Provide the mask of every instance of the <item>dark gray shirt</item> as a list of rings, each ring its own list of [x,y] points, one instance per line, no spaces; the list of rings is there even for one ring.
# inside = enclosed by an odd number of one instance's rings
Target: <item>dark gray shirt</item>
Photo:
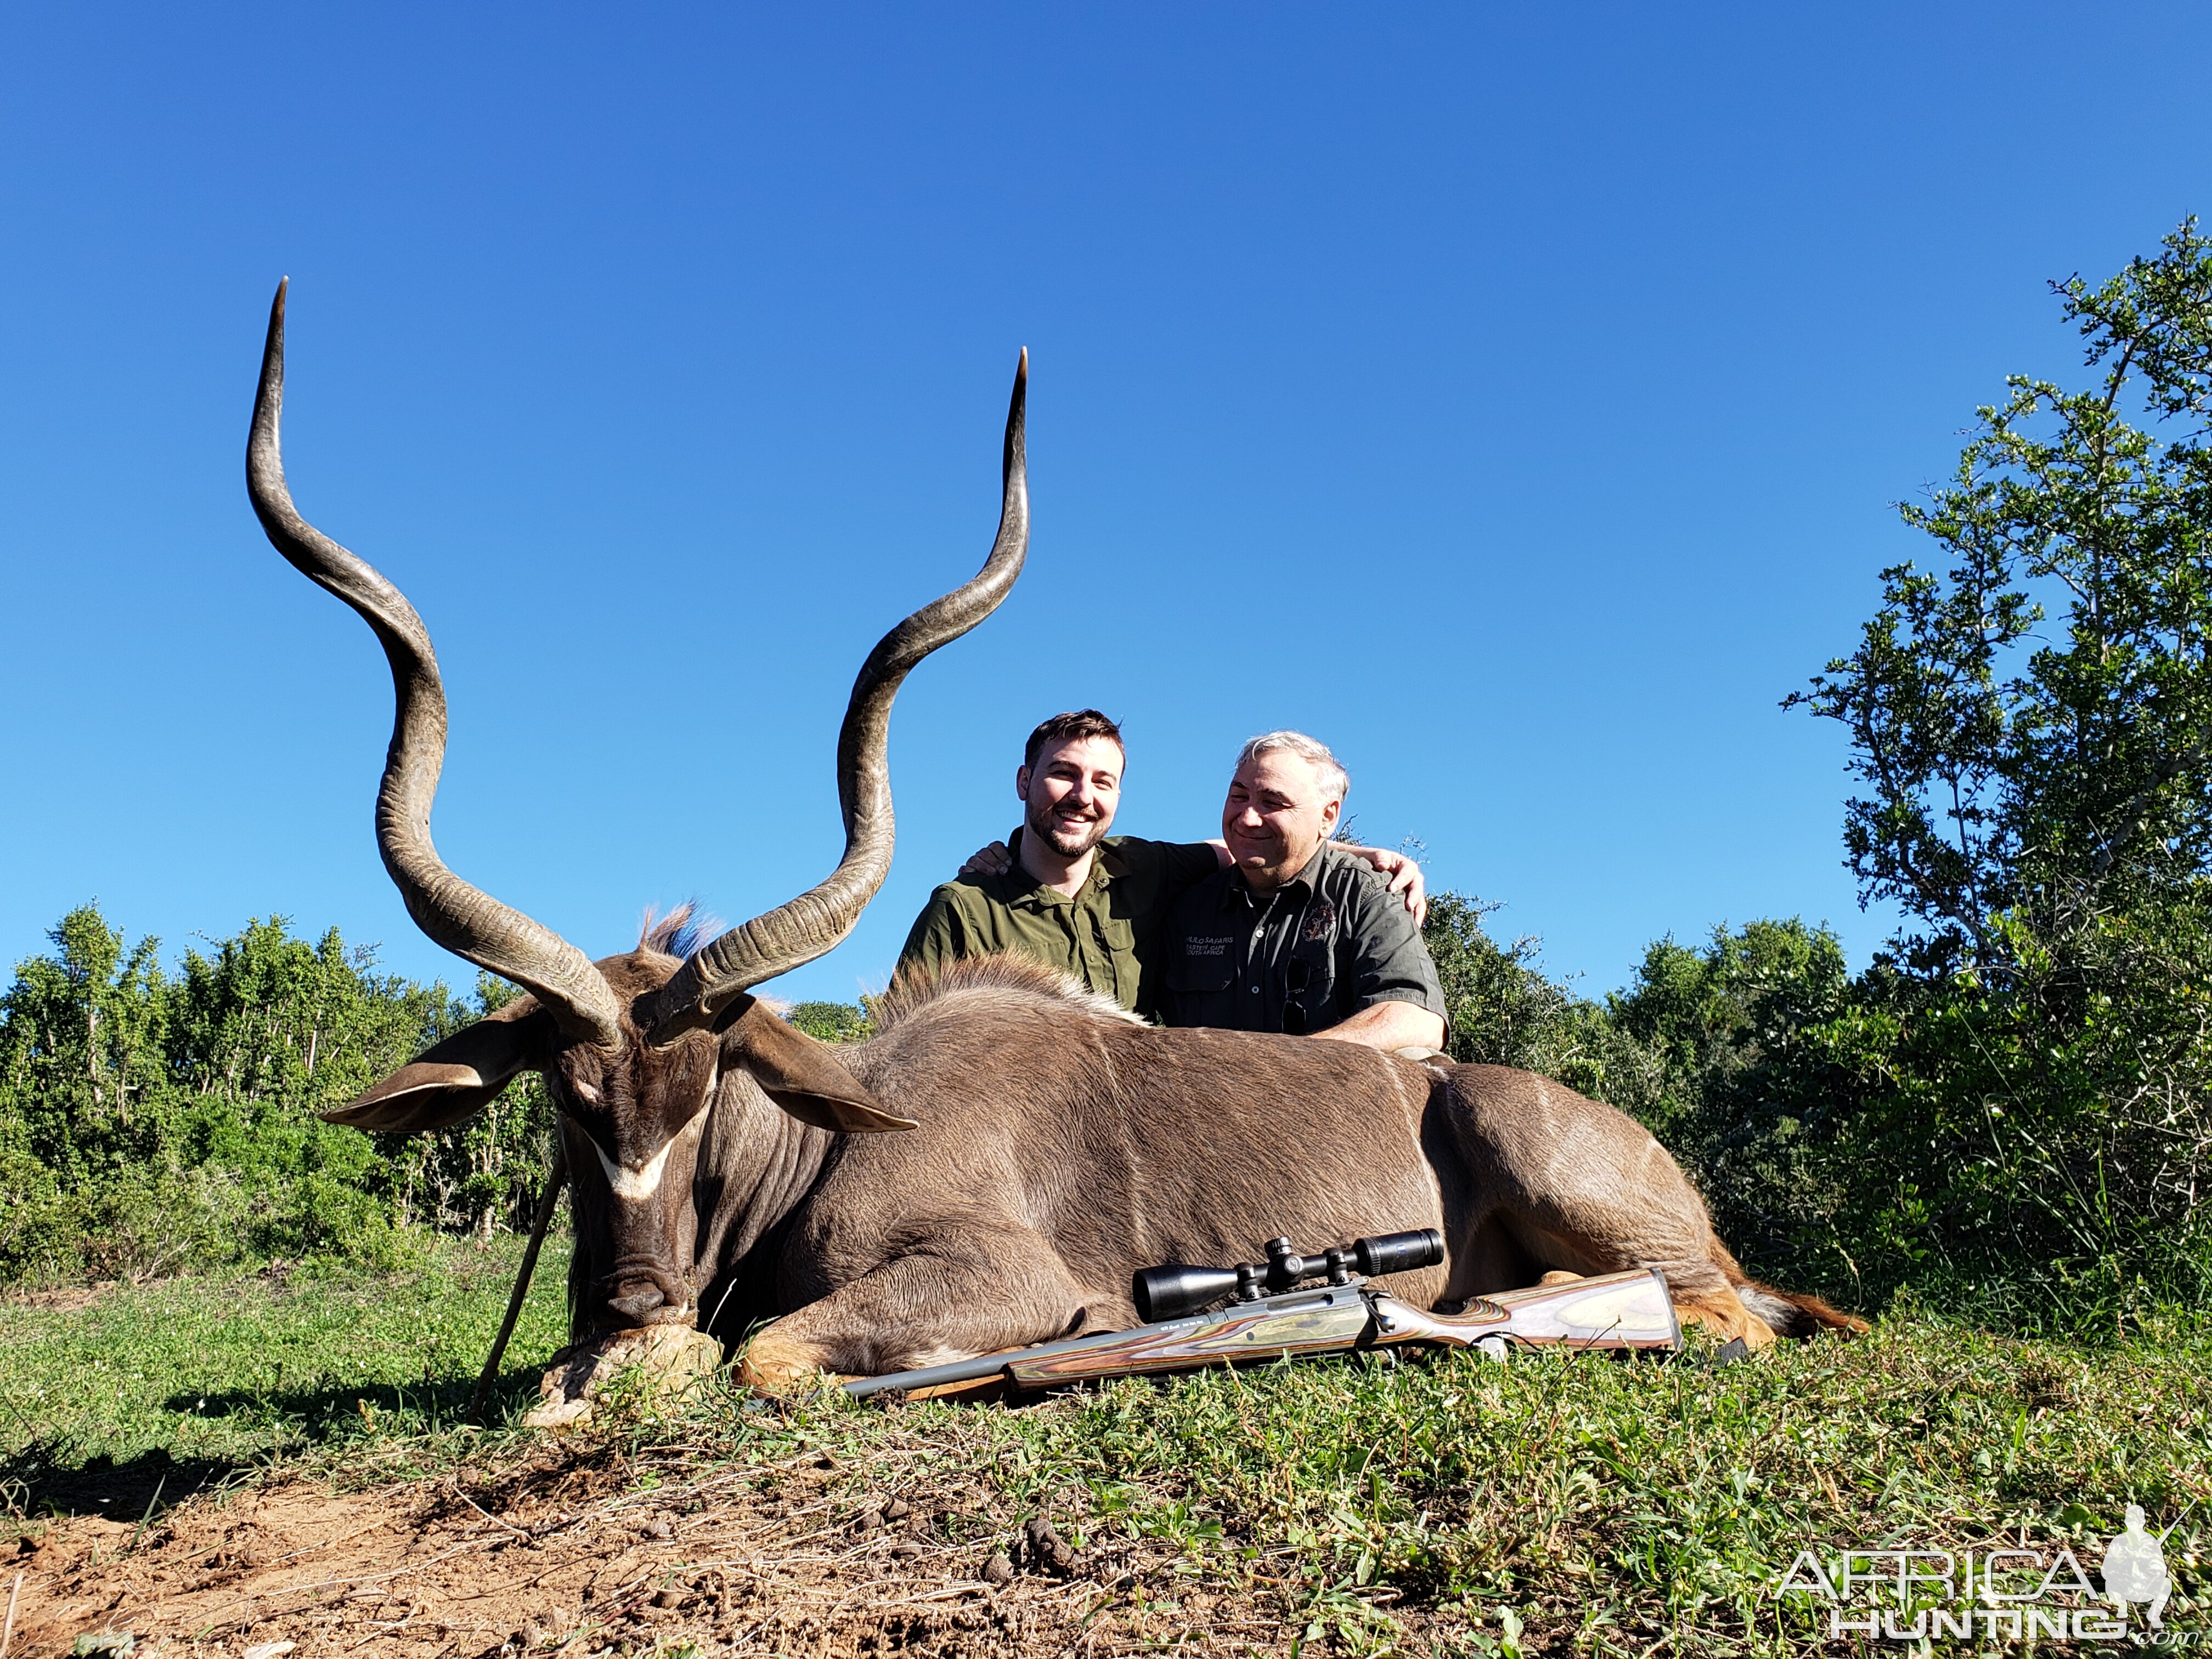
[[[1226,868],[1195,885],[1176,903],[1168,928],[1165,993],[1161,1011],[1167,1024],[1304,1035],[1323,1030],[1377,1003],[1401,1000],[1445,1017],[1445,1004],[1435,967],[1401,896],[1389,893],[1388,877],[1326,843],[1297,876],[1269,894],[1255,896],[1239,871]]]

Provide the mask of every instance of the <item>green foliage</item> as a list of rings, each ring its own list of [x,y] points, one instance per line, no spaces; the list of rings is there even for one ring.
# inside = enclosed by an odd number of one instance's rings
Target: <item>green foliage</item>
[[[16,1200],[0,1212],[0,1279],[137,1276],[238,1259],[335,1254],[390,1259],[394,1225],[490,1228],[532,1204],[547,1161],[550,1106],[534,1079],[518,1084],[482,1115],[436,1135],[370,1137],[322,1122],[315,1114],[347,1100],[417,1051],[514,994],[486,977],[471,1004],[375,970],[368,952],[348,950],[334,931],[312,944],[292,936],[281,920],[258,921],[163,972],[153,939],[130,946],[92,905],[71,912],[51,933],[53,952],[22,962],[0,1006],[0,1177]]]
[[[867,1011],[864,1007],[825,1001],[807,1001],[791,1007],[787,1016],[790,1024],[824,1042],[849,1042],[865,1041],[873,1033],[873,1023]]]
[[[2212,1228],[2195,1204],[2212,1145],[2212,244],[2189,222],[2108,283],[2053,284],[2097,376],[2086,391],[2015,376],[2004,404],[1984,409],[1951,483],[1903,515],[1941,547],[1948,567],[1941,576],[1904,564],[1883,572],[1883,603],[1856,650],[1790,699],[1846,726],[1862,793],[1846,806],[1845,842],[1864,897],[1897,902],[1909,921],[1822,1040],[1856,1085],[1856,1118],[1830,1138],[1822,1156],[1883,1194],[1862,1193],[1865,1234],[1905,1259],[1893,1276],[1947,1279],[2071,1307],[2121,1305],[2142,1295],[2202,1297],[2212,1278]]]
[[[1577,1091],[1648,1119],[1661,1097],[1660,1070],[1651,1053],[1622,1036],[1603,1009],[1546,976],[1540,967],[1540,941],[1527,935],[1502,945],[1490,938],[1482,923],[1501,907],[1449,891],[1432,896],[1423,935],[1437,969],[1446,1000],[1449,1054],[1456,1060],[1519,1067],[1555,1077]]]
[[[1756,921],[1735,932],[1717,927],[1702,951],[1663,939],[1649,948],[1629,988],[1608,999],[1608,1013],[1621,1034],[1650,1054],[1663,1076],[1656,1108],[1643,1115],[1705,1191],[1721,1235],[1744,1261],[1796,1288],[1822,1291],[1857,1306],[1896,1287],[1894,1278],[1868,1285],[1856,1258],[1870,1254],[1857,1201],[1865,1178],[1832,1155],[1850,1136],[1858,1096],[1852,1074],[1832,1058],[1831,1029],[1856,1006],[1843,951],[1833,933],[1795,921]]]
[[[1534,939],[1496,943],[1481,926],[1495,908],[1447,892],[1433,896],[1425,933],[1447,996],[1453,1058],[1533,1069],[1632,1114],[1663,1141],[1707,1196],[1720,1234],[1753,1271],[1863,1307],[1877,1305],[1911,1278],[1882,1230],[1887,1212],[1853,1161],[1860,1152],[1857,1075],[1838,1054],[1862,1011],[1837,938],[1797,921],[1758,921],[1734,931],[1717,927],[1703,951],[1662,940],[1650,947],[1630,987],[1598,1005],[1543,975]]]
[[[2166,239],[2161,252],[2094,289],[2078,276],[2053,285],[2100,377],[2082,392],[2015,375],[2003,405],[1984,408],[1951,484],[1901,514],[1936,542],[1951,566],[1942,577],[1903,564],[1883,572],[1884,601],[1855,652],[1788,700],[1845,725],[1853,740],[1852,771],[1870,791],[1847,805],[1846,843],[1867,896],[1897,902],[1921,925],[1912,955],[1917,964],[2008,962],[1993,917],[2018,910],[2042,933],[2063,933],[2137,900],[2203,903],[2201,886],[2212,859],[2212,246],[2190,221]],[[2045,596],[2063,605],[2063,629],[2045,635]]]

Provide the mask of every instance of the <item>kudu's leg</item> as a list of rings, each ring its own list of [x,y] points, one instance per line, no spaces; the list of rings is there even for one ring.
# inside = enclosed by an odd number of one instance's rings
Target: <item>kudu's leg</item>
[[[929,1365],[1133,1322],[1126,1296],[1104,1297],[1078,1284],[1048,1241],[1030,1229],[1012,1224],[980,1227],[964,1221],[946,1224],[941,1233],[917,1237],[906,1250],[762,1330],[746,1347],[737,1374],[744,1383],[771,1391],[811,1381],[824,1373],[870,1376]]]
[[[1656,1266],[1665,1273],[1680,1318],[1756,1348],[1775,1340],[1773,1328],[1742,1302],[1725,1267],[1734,1265],[1715,1236],[1703,1200],[1656,1139],[1626,1115],[1531,1073],[1491,1066],[1445,1067],[1431,1104],[1427,1139],[1446,1140],[1458,1164],[1459,1194],[1444,1176],[1452,1271],[1447,1302],[1535,1281],[1548,1272],[1589,1275]]]

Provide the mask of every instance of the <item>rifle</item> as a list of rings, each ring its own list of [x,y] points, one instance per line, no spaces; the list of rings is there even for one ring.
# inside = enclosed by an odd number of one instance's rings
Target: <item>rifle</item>
[[[1376,1277],[1440,1264],[1445,1255],[1440,1233],[1425,1229],[1358,1239],[1308,1259],[1282,1237],[1267,1242],[1267,1261],[1224,1268],[1173,1264],[1141,1270],[1133,1279],[1133,1299],[1146,1324],[897,1373],[849,1380],[843,1389],[857,1399],[891,1391],[915,1393],[999,1377],[1018,1389],[1041,1389],[1091,1378],[1164,1372],[1322,1352],[1366,1353],[1415,1343],[1474,1348],[1503,1359],[1510,1343],[1617,1351],[1680,1350],[1681,1337],[1662,1273],[1654,1267],[1480,1297],[1455,1316],[1422,1311],[1368,1281]]]

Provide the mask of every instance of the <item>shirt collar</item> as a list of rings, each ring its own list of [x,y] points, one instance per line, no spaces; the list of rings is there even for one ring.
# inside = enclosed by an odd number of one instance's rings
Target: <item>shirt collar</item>
[[[1000,900],[1011,906],[1019,904],[1036,910],[1075,903],[1092,890],[1105,890],[1115,879],[1127,874],[1127,867],[1116,846],[1103,842],[1096,851],[1091,872],[1073,898],[1061,894],[1035,878],[1019,861],[1020,837],[1024,831],[1019,826],[1009,835],[1007,844],[1014,855],[1014,862],[1004,874],[994,878],[999,886]]]
[[[1253,890],[1241,869],[1231,869],[1232,879],[1224,884],[1224,908],[1229,904],[1231,896],[1239,896],[1254,908],[1264,907],[1277,896],[1287,895],[1299,901],[1310,896],[1322,876],[1329,843],[1325,841],[1294,877],[1264,895]]]

